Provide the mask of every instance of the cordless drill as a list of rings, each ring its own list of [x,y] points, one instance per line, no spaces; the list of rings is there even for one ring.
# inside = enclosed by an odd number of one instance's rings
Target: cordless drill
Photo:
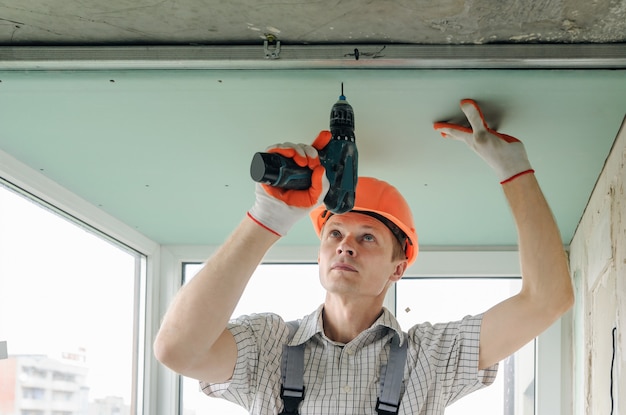
[[[323,202],[329,211],[338,214],[348,212],[353,208],[355,201],[355,192],[357,181],[357,173],[358,155],[354,132],[354,115],[353,110],[343,94],[343,84],[339,100],[333,105],[330,115],[330,123],[331,139],[325,147],[318,151],[321,163],[325,170],[330,187]],[[286,189],[305,189],[310,188],[312,171],[306,167],[298,166],[293,160],[274,153],[255,153],[251,162],[250,171],[251,176],[254,181]]]

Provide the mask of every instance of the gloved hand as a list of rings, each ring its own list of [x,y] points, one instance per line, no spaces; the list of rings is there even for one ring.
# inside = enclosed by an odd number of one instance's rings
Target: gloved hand
[[[312,170],[311,185],[308,189],[300,190],[288,190],[263,184],[257,183],[255,192],[256,196],[255,205],[248,211],[248,216],[263,227],[280,236],[284,236],[299,219],[307,215],[310,210],[320,204],[328,191],[330,184],[325,174],[325,170],[320,161],[318,151],[326,146],[332,137],[329,131],[322,131],[312,145],[287,143],[274,145],[268,148],[267,152],[276,153],[288,158],[292,158],[299,166],[306,166]]]
[[[478,105],[474,100],[464,98],[461,102],[461,108],[470,123],[471,128],[443,122],[434,123],[434,129],[440,132],[443,137],[464,141],[495,170],[501,185],[521,175],[534,172],[529,163],[523,143],[511,136],[497,132],[488,126]]]

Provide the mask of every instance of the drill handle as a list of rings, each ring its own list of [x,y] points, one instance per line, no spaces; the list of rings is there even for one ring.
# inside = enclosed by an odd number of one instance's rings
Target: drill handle
[[[338,214],[350,211],[354,207],[357,178],[358,152],[354,141],[344,140],[331,140],[326,147],[318,151],[322,165],[326,171],[326,177],[330,183],[330,187],[325,197],[324,202],[328,210]],[[290,190],[301,190],[308,189],[311,185],[312,170],[298,165],[291,159],[276,153],[266,153],[256,152],[253,157],[250,168],[250,175],[254,181],[272,186]]]
[[[254,181],[272,186],[290,190],[301,190],[308,189],[311,185],[312,170],[308,168],[297,165],[293,159],[285,157],[276,153],[266,153],[258,152],[254,154],[250,167],[250,175]]]

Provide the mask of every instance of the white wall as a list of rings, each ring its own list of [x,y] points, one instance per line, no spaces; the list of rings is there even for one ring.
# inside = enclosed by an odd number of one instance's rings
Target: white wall
[[[626,413],[626,355],[626,337],[623,333],[626,316],[626,175],[626,123],[625,119],[587,206],[586,210],[570,245],[570,264],[576,287],[576,304],[570,320],[573,328],[572,355],[572,368],[573,375],[572,390],[573,400],[571,413],[578,415],[587,414],[613,414]],[[611,412],[611,368],[614,352],[613,331],[616,327],[615,354],[613,377],[613,412]]]

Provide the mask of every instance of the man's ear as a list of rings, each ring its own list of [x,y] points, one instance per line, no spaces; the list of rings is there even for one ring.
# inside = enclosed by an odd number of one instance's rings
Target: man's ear
[[[391,280],[395,282],[401,279],[408,266],[408,261],[406,260],[402,260],[396,264],[394,271],[391,277]]]

